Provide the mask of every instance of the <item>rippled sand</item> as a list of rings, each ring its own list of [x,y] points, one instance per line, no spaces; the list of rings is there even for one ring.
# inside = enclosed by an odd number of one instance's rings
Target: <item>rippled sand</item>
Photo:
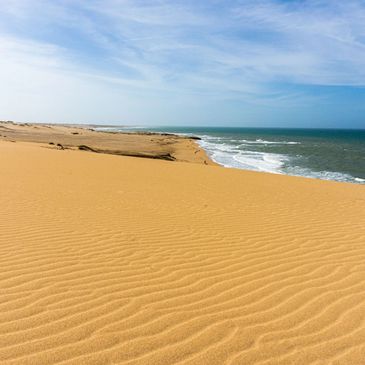
[[[365,361],[365,186],[225,169],[212,166],[96,154],[81,151],[48,149],[33,144],[0,142],[0,365],[61,364],[119,364],[138,365],[169,364],[210,365],[238,364],[363,365]]]

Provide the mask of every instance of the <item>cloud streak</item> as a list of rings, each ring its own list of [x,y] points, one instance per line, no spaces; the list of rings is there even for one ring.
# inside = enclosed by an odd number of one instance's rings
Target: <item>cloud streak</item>
[[[12,0],[3,5],[0,11],[0,77],[10,82],[5,102],[0,106],[10,115],[19,115],[11,111],[25,79],[27,83],[21,94],[38,95],[50,93],[66,107],[69,101],[66,96],[74,90],[84,90],[84,94],[94,100],[103,93],[101,106],[105,115],[115,121],[128,118],[144,122],[155,122],[166,117],[171,108],[166,103],[179,108],[201,105],[195,119],[206,118],[202,109],[216,102],[223,103],[222,113],[235,104],[236,111],[230,113],[237,119],[248,111],[252,116],[260,105],[264,108],[310,107],[331,97],[332,93],[318,95],[312,88],[345,87],[363,88],[365,84],[365,3],[359,0],[345,2],[313,0],[288,2],[271,0],[253,1],[161,1],[95,0],[85,2]],[[66,118],[72,116],[89,118],[90,112],[77,111],[75,106],[73,113],[59,112]],[[64,84],[62,94],[50,80]],[[144,104],[149,105],[145,113],[135,112]],[[118,108],[110,103],[117,101],[124,107]],[[95,121],[100,119],[101,112],[95,112]],[[9,73],[15,77],[9,81]]]

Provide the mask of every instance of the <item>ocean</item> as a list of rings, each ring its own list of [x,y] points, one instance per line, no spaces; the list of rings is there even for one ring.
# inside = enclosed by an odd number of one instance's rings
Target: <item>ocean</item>
[[[130,129],[134,131],[141,130],[172,133],[197,136],[201,138],[199,144],[215,162],[226,167],[291,175],[361,184],[365,184],[365,130],[303,129],[253,128],[179,127],[129,128],[114,127],[113,130],[125,131]]]

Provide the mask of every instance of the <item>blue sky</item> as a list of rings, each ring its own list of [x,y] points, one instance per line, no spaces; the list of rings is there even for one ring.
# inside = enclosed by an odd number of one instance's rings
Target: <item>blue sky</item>
[[[64,122],[146,125],[194,125],[365,128],[365,0],[310,0],[306,1],[262,0],[187,0],[183,1],[93,0],[84,1],[0,0],[0,118],[19,121]]]

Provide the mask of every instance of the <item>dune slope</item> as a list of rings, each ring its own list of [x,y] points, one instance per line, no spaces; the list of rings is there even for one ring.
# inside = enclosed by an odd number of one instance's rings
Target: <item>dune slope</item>
[[[179,136],[171,134],[142,132],[132,133],[110,132],[97,131],[85,125],[31,124],[27,123],[24,124],[11,122],[4,122],[0,121],[0,142],[6,141],[15,142],[29,142],[46,145],[48,148],[59,149],[79,149],[90,152],[158,159],[205,164],[212,165],[216,165],[197,144],[195,137]]]
[[[0,142],[0,360],[1,365],[60,364],[126,364],[130,365],[173,364],[195,365],[250,364],[343,364],[360,365],[365,363],[365,191],[363,186],[233,170],[212,166],[96,154],[69,150],[53,150],[26,143]]]

